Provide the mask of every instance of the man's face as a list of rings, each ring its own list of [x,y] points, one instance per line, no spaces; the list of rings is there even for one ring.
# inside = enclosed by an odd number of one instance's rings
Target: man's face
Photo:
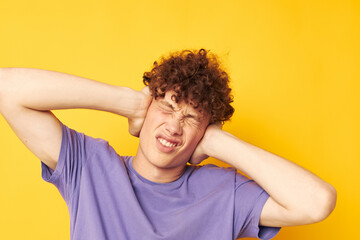
[[[184,166],[191,156],[204,134],[209,122],[208,116],[201,113],[190,105],[183,102],[177,103],[170,98],[175,92],[167,91],[164,98],[154,99],[149,107],[140,135],[140,145],[136,157],[147,161],[151,164],[159,168],[173,168]]]

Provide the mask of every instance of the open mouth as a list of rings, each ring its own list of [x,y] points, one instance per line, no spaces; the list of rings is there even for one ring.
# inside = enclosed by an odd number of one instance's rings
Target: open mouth
[[[179,144],[171,142],[170,142],[163,138],[159,137],[158,139],[161,144],[166,147],[175,147]]]

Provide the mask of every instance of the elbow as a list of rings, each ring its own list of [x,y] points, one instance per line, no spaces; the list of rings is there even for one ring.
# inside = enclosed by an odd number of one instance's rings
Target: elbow
[[[332,213],[335,208],[337,199],[337,194],[336,190],[332,185],[328,184],[326,184],[328,185],[321,190],[319,190],[314,199],[314,203],[311,211],[309,215],[310,220],[311,218],[311,223],[315,223],[320,222],[324,220]]]

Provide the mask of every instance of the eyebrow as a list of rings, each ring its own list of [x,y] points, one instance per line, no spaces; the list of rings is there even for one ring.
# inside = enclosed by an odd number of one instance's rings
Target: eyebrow
[[[165,100],[161,99],[160,101],[159,99],[159,103],[166,106],[167,107],[171,108],[171,110],[175,111],[175,107],[170,103]],[[193,118],[195,120],[199,122],[201,122],[201,118],[196,114],[189,113],[184,116],[186,117]]]
[[[163,100],[159,100],[159,104],[160,102],[161,104],[166,106],[172,109],[173,110],[175,110],[175,107],[173,105],[166,101],[162,99]]]

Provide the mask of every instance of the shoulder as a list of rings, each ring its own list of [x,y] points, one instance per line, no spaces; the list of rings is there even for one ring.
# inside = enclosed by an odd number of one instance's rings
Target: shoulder
[[[82,158],[89,160],[89,159],[93,159],[108,158],[106,157],[112,158],[118,155],[114,148],[110,145],[108,141],[102,138],[90,136],[80,131],[75,130],[67,126],[62,124],[63,132],[63,140],[64,148],[71,152],[79,157],[82,155]]]
[[[213,185],[211,186],[218,185],[229,184],[233,185],[235,183],[236,173],[237,172],[235,168],[229,167],[220,167],[213,164],[208,164],[204,165],[192,166],[194,168],[191,175],[192,180],[196,181],[198,183],[203,183],[207,185]]]
[[[192,166],[194,169],[192,174],[194,179],[197,180],[205,181],[208,183],[218,184],[224,182],[231,183],[236,189],[244,185],[257,185],[254,181],[241,173],[235,168],[231,167],[222,167],[212,164],[204,164],[206,165],[202,165]]]
[[[204,175],[210,175],[214,177],[219,176],[235,175],[236,169],[232,167],[222,167],[212,164],[206,164],[204,165],[200,165],[196,166],[198,172]]]

